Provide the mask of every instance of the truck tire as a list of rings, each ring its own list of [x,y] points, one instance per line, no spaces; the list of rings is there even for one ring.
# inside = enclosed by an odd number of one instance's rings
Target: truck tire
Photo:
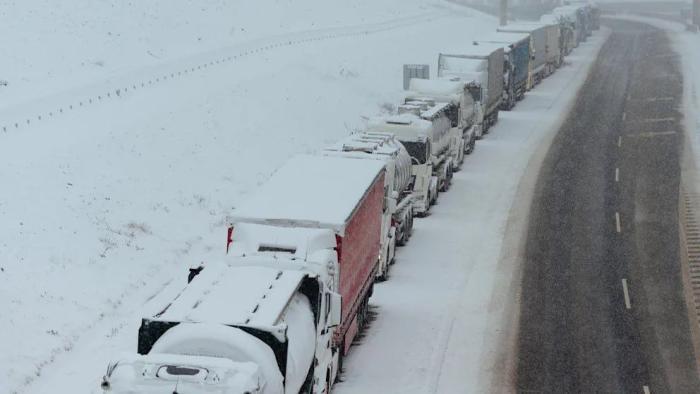
[[[341,374],[343,370],[344,358],[344,353],[342,349],[342,345],[338,350],[338,357],[337,370],[334,383],[342,382],[341,381]]]
[[[408,237],[407,238],[408,217],[408,213],[397,230],[396,242],[396,246],[403,246],[406,244]]]
[[[440,189],[441,192],[446,192],[449,190],[453,174],[453,169],[452,164],[448,165],[445,171],[445,179],[444,179]]]
[[[385,282],[387,279],[388,264],[387,267],[380,272],[380,274],[376,277],[376,281],[379,282]]]
[[[407,218],[406,216],[406,227],[404,227],[404,245],[407,243],[413,233],[413,210],[409,210]]]

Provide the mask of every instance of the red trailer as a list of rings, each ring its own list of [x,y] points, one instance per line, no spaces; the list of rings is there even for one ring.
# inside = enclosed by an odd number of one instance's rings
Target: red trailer
[[[365,323],[368,300],[372,292],[380,251],[381,222],[386,200],[384,185],[385,170],[384,163],[378,160],[358,160],[351,158],[316,155],[301,155],[292,159],[272,175],[270,179],[242,204],[234,210],[233,240],[235,241],[235,223],[252,223],[301,229],[316,228],[327,229],[335,235],[335,250],[337,254],[338,273],[335,286],[342,297],[342,315],[341,324],[336,330],[334,338],[335,345],[343,354],[347,352],[355,336]]]

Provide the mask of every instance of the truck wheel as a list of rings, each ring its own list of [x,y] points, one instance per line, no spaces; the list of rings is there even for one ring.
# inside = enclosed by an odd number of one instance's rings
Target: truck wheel
[[[411,238],[412,234],[414,218],[414,215],[412,209],[409,213],[408,226],[407,224],[406,233],[406,241],[407,241]]]
[[[408,236],[407,235],[408,220],[408,216],[406,216],[397,230],[396,245],[397,246],[403,246],[406,244]]]
[[[396,246],[401,246],[405,245],[405,223],[402,223],[400,227],[396,229]]]
[[[366,297],[359,306],[358,308],[357,315],[357,319],[358,331],[362,331],[365,327],[367,314],[366,315],[367,309],[367,304],[368,300]]]
[[[337,369],[334,383],[340,382],[341,380],[341,374],[343,370],[344,356],[342,349],[338,349],[338,358]]]
[[[449,190],[450,185],[453,174],[453,169],[451,165],[449,165],[446,170],[445,178],[442,183],[440,191],[445,192]]]

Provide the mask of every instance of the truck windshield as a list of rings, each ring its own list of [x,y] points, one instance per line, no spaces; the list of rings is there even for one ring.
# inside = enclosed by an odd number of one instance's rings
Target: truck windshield
[[[404,146],[412,158],[414,163],[423,164],[427,161],[427,154],[426,143],[422,142],[408,141],[401,141]]]

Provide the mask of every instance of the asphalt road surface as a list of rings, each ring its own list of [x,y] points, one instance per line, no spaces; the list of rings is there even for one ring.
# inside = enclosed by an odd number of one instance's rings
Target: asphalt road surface
[[[549,152],[539,178],[529,226],[522,286],[517,382],[520,393],[700,393],[700,382],[696,370],[681,282],[678,225],[679,161],[682,141],[681,114],[682,81],[677,57],[664,33],[649,26],[630,22],[611,22],[612,34],[603,49],[567,120],[559,132]]]

